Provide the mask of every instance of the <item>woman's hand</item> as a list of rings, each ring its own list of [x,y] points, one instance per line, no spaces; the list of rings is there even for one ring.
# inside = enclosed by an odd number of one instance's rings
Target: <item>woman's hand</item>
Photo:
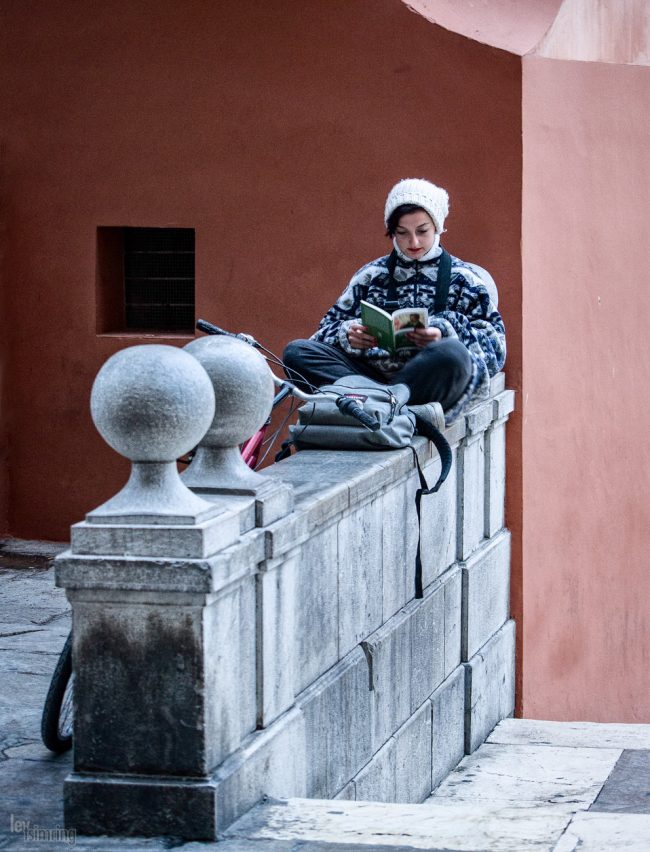
[[[442,336],[440,329],[433,327],[428,327],[407,332],[407,338],[419,348],[423,348],[432,343],[441,340]]]
[[[349,344],[352,348],[357,349],[366,350],[377,346],[377,342],[376,338],[366,333],[366,327],[357,323],[353,323],[349,328],[347,334]]]

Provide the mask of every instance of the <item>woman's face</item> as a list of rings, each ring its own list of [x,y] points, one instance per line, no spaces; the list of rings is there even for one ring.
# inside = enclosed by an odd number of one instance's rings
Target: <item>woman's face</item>
[[[397,245],[401,252],[409,258],[416,259],[426,254],[432,247],[436,233],[434,224],[430,216],[425,211],[418,211],[400,216],[394,235]]]

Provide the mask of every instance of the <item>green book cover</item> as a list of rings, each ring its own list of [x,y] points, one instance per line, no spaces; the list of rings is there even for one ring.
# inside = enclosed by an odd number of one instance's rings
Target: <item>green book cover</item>
[[[392,353],[402,350],[413,350],[417,348],[407,337],[407,333],[417,328],[428,328],[428,313],[426,308],[405,308],[399,309],[391,314],[381,308],[361,300],[361,322],[366,328],[368,333],[376,337],[378,346]]]

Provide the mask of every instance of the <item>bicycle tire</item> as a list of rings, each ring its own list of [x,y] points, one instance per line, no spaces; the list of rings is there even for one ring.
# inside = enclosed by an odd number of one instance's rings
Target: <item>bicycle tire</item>
[[[74,676],[72,670],[72,633],[70,633],[65,643],[55,668],[45,701],[41,722],[41,737],[44,744],[50,751],[57,753],[63,753],[72,747],[73,695]]]

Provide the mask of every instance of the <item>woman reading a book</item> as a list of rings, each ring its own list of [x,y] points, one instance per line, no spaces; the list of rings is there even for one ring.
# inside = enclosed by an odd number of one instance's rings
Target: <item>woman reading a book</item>
[[[330,384],[346,375],[361,374],[385,384],[405,383],[410,389],[410,405],[439,404],[447,425],[473,404],[489,395],[489,379],[503,367],[506,352],[504,324],[480,277],[469,265],[445,252],[439,244],[449,206],[447,191],[423,179],[405,179],[394,186],[386,199],[384,219],[388,235],[393,240],[393,252],[361,267],[322,320],[316,333],[308,340],[295,340],[286,347],[283,358],[290,378],[300,385],[302,377],[314,387]],[[390,339],[384,337],[373,317],[384,313],[391,323],[394,312],[410,315],[407,309],[426,309],[427,325],[405,332],[409,344],[395,347]]]

